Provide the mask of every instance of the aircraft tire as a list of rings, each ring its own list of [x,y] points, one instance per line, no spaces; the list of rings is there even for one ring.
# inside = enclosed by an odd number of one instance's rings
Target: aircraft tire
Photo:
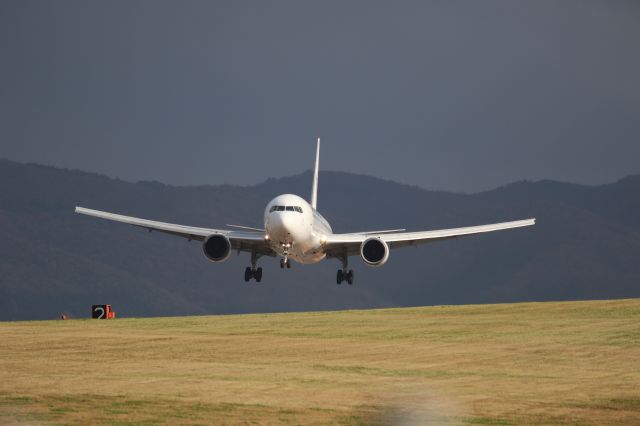
[[[336,281],[338,285],[340,285],[344,279],[344,275],[342,270],[340,268],[337,273]]]
[[[349,285],[352,285],[354,280],[354,275],[353,270],[349,270],[349,271],[346,276],[346,280]]]
[[[249,281],[252,277],[252,271],[250,267],[248,267],[245,269],[245,273],[244,276],[245,282],[249,282]]]
[[[262,267],[258,267],[254,275],[256,282],[261,282],[262,276]]]

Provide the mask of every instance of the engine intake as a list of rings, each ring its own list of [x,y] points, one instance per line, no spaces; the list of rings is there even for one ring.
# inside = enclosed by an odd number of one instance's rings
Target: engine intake
[[[367,264],[371,266],[378,267],[384,265],[387,261],[389,257],[389,248],[386,242],[378,238],[369,238],[362,242],[360,250],[362,259]]]
[[[203,244],[203,251],[206,257],[213,262],[222,262],[226,260],[230,257],[231,251],[231,244],[229,240],[226,236],[219,234],[213,234],[206,238]]]

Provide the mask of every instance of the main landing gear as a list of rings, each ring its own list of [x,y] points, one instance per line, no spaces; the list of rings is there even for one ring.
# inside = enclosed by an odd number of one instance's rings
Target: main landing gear
[[[256,282],[261,282],[262,276],[262,267],[255,268],[247,267],[246,267],[244,276],[245,282],[249,282],[251,279],[255,279]]]
[[[255,279],[256,282],[261,282],[262,276],[262,267],[256,267],[259,256],[255,251],[251,253],[251,267],[246,267],[244,276],[245,282],[249,282],[251,279]]]
[[[336,283],[339,285],[345,280],[349,285],[352,285],[354,280],[354,274],[353,270],[347,270],[348,266],[348,257],[346,252],[340,259],[342,262],[342,268],[337,271]]]
[[[339,286],[343,281],[345,281],[350,285],[354,284],[353,283],[354,278],[354,274],[353,270],[348,270],[348,271],[340,269],[337,272],[337,276],[336,281]]]

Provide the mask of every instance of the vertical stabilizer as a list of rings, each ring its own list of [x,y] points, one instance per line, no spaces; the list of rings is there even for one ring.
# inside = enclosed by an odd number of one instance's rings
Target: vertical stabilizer
[[[315,164],[314,170],[312,190],[311,197],[311,205],[313,209],[317,209],[317,201],[318,179],[319,162],[320,148],[320,138],[317,139],[317,144]]]

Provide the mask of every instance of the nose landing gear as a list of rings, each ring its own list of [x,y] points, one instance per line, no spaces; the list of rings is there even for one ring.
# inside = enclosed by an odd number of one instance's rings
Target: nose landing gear
[[[291,268],[291,264],[290,260],[286,254],[285,253],[285,258],[280,260],[280,265],[281,269],[284,269],[286,266],[287,270]]]
[[[281,269],[285,268],[290,269],[291,265],[289,257],[289,253],[288,251],[290,247],[291,249],[292,243],[288,243],[282,242],[281,244],[283,251],[283,256],[284,258],[280,260],[280,265]]]

